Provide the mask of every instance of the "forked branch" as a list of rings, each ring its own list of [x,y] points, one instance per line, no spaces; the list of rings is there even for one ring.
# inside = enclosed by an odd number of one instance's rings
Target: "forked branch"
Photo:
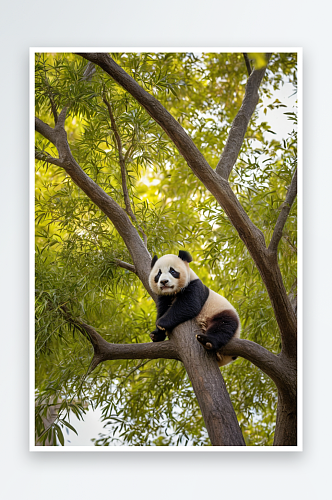
[[[163,106],[157,99],[146,91],[129,75],[106,53],[79,53],[82,57],[98,65],[135,98],[144,108],[149,114],[163,129],[173,142],[185,159],[189,166],[206,187],[216,198],[229,217],[235,227],[246,244],[251,242],[260,247],[265,244],[264,237],[262,233],[251,221],[231,189],[227,181],[215,173],[189,136],[178,122]],[[262,76],[262,70],[257,70],[251,78],[251,82],[255,82],[258,74]],[[254,85],[250,84],[249,89]]]
[[[72,323],[88,338],[92,345],[94,350],[94,355],[90,365],[89,373],[90,373],[103,361],[119,359],[156,359],[160,358],[173,359],[180,359],[179,355],[172,341],[166,341],[157,343],[151,342],[147,343],[117,344],[109,343],[91,326],[79,319],[74,319],[68,318],[68,321]]]

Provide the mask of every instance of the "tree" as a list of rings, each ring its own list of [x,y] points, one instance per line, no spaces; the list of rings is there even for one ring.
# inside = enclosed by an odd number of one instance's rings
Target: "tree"
[[[61,426],[71,427],[66,416],[71,410],[81,417],[85,402],[103,406],[104,419],[111,427],[110,435],[102,436],[95,444],[108,445],[118,439],[131,444],[208,444],[207,432],[212,445],[246,445],[239,424],[245,426],[247,444],[271,444],[276,398],[272,380],[278,390],[274,445],[297,445],[296,376],[297,337],[294,302],[296,290],[296,130],[281,141],[267,139],[268,122],[258,123],[256,107],[259,101],[259,88],[268,97],[288,80],[296,87],[296,54],[133,54],[129,53],[36,54],[36,140],[37,178],[36,330],[37,436],[63,439]],[[148,285],[151,255],[174,252],[181,246],[194,253],[197,273],[209,287],[223,290],[240,311],[244,339],[233,339],[224,349],[224,353],[242,357],[252,364],[237,362],[225,370],[234,400],[235,412],[214,354],[206,352],[194,338],[198,327],[193,320],[175,328],[168,341],[158,343],[144,342],[153,328],[154,313],[148,293],[153,297]],[[43,418],[54,397],[61,400],[58,417],[49,428],[43,431]],[[87,371],[88,345],[93,347],[94,355]],[[269,109],[285,106],[277,98]],[[289,118],[296,122],[296,112],[288,112]],[[135,359],[145,360],[133,365]]]

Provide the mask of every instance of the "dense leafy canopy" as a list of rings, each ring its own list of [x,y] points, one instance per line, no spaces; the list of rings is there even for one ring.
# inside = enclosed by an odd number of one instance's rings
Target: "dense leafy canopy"
[[[105,425],[105,434],[96,438],[95,445],[210,445],[209,439],[191,384],[181,363],[173,360],[107,361],[85,378],[93,348],[64,311],[91,324],[107,340],[114,343],[138,343],[150,341],[149,332],[154,329],[155,305],[134,273],[116,266],[116,259],[131,262],[128,250],[109,220],[72,181],[61,168],[42,161],[36,161],[36,388],[37,432],[41,434],[48,403],[61,402],[58,418],[43,439],[55,437],[63,444],[62,428],[69,425],[70,411],[83,419],[86,408],[101,407]],[[83,170],[124,208],[118,151],[104,98],[110,102],[121,139],[126,162],[128,190],[138,225],[145,230],[150,254],[176,253],[180,249],[189,250],[195,259],[191,266],[206,285],[227,297],[239,310],[242,323],[242,337],[255,341],[276,354],[280,348],[279,332],[268,296],[258,272],[237,233],[216,201],[195,176],[164,132],[128,93],[116,84],[98,66],[90,76],[85,73],[87,63],[80,56],[65,53],[36,54],[36,115],[54,127],[54,108],[59,113],[64,106],[69,106],[66,128],[72,153]],[[144,88],[155,96],[182,125],[213,168],[217,165],[231,124],[242,102],[247,76],[245,61],[241,53],[196,54],[192,53],[116,53],[111,56]],[[278,138],[267,122],[262,121],[261,102],[250,124],[239,158],[231,175],[231,186],[251,219],[263,232],[268,243],[293,174],[296,162],[296,109],[288,109],[273,93],[289,81],[296,91],[296,54],[272,54],[260,92],[269,102],[269,109],[284,108],[292,125],[284,137]],[[248,361],[240,358],[223,369],[223,373],[238,419],[248,445],[272,445],[275,421],[276,389],[271,380]],[[287,293],[296,291],[296,203],[294,203],[279,248],[279,262]],[[54,146],[37,133],[36,148],[57,157]],[[258,58],[253,55],[250,62],[259,64]]]

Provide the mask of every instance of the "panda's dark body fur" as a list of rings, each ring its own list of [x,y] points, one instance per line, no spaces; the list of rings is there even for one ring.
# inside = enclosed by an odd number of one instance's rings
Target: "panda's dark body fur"
[[[171,254],[165,255],[159,259],[155,256],[152,261],[149,281],[151,289],[158,294],[156,329],[151,333],[151,337],[154,342],[164,341],[166,337],[166,332],[170,332],[181,323],[195,318],[204,333],[197,335],[197,339],[206,349],[216,351],[219,365],[223,366],[231,362],[235,357],[221,355],[218,351],[228,343],[231,338],[240,336],[240,323],[238,315],[235,309],[225,298],[206,287],[190,268],[188,263],[193,260],[188,252],[180,251],[178,256]]]

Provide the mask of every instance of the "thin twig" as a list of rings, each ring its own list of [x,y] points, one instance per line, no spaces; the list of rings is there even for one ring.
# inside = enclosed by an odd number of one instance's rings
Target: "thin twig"
[[[51,107],[54,118],[55,124],[57,124],[58,120],[58,116],[55,103],[53,97],[52,93],[50,91],[49,95],[50,103],[51,103]]]
[[[122,144],[121,138],[117,128],[111,105],[103,96],[103,101],[107,106],[111,122],[111,127],[115,137],[115,141],[119,157],[120,166],[121,170],[122,184],[123,196],[124,194],[125,209],[127,213],[136,224],[138,229],[142,234],[145,246],[147,246],[147,237],[145,233],[142,228],[138,224],[137,219],[131,208],[131,204],[127,186],[126,173],[125,159],[123,155]]]
[[[114,259],[115,264],[118,266],[128,270],[136,274],[137,274],[136,267],[131,264],[125,262],[118,259]]]
[[[55,126],[56,125],[58,120],[58,116],[56,107],[55,103],[49,82],[46,73],[46,69],[45,72],[45,83],[47,87],[48,91],[47,92],[51,105],[51,109],[54,117]]]
[[[41,151],[35,151],[35,158],[42,161],[46,161],[48,163],[56,165],[61,167],[63,166],[61,161],[59,158],[55,158],[50,156],[46,153]]]
[[[296,197],[297,191],[297,170],[295,170],[293,177],[286,196],[285,200],[281,206],[280,213],[276,223],[269,247],[269,251],[273,252],[277,252],[278,245],[281,239],[284,226],[288,217],[290,211],[293,203]]]
[[[125,163],[127,163],[128,159],[134,148],[134,140],[133,138],[131,146],[129,146],[129,147],[125,154],[124,159]]]
[[[134,367],[119,384],[118,387],[119,387],[124,384],[127,379],[137,370],[152,360],[145,360]]]
[[[248,55],[247,53],[243,53],[248,74],[248,76],[250,76],[252,72],[252,71],[249,58],[248,59]]]

